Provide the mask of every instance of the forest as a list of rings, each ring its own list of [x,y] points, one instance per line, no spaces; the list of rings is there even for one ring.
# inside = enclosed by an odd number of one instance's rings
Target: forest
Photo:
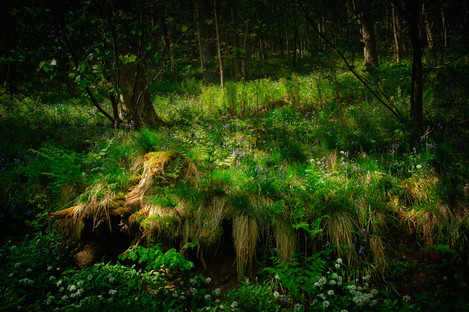
[[[0,0],[0,311],[469,311],[469,2],[465,0],[236,0],[24,0],[18,1]]]

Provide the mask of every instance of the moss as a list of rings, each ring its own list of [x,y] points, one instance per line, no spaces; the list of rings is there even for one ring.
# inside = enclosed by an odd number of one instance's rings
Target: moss
[[[177,158],[182,156],[182,154],[178,152],[174,151],[161,151],[159,152],[153,152],[147,153],[144,157],[144,163],[149,166],[153,168],[163,168],[164,165],[169,162]]]

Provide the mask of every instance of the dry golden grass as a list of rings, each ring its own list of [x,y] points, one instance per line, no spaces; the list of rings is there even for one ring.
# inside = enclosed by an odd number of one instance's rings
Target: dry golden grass
[[[274,230],[274,236],[276,244],[278,258],[284,262],[289,262],[292,258],[296,247],[297,241],[295,233],[289,224],[285,222],[281,222]]]
[[[242,215],[235,216],[233,220],[233,237],[236,254],[236,266],[239,278],[242,278],[244,272],[252,270],[252,263],[255,252],[257,242],[259,234],[257,221],[255,218],[251,217],[241,214]]]
[[[386,267],[385,246],[382,237],[384,237],[385,233],[388,229],[388,226],[386,222],[386,213],[383,211],[369,205],[363,197],[354,202],[358,213],[358,220],[359,228],[365,230],[365,235],[367,235],[367,241],[372,254],[374,262],[376,267],[382,270]]]
[[[352,218],[350,214],[344,211],[340,210],[331,213],[326,221],[325,228],[327,234],[330,240],[330,243],[336,247],[336,250],[339,256],[343,255],[346,249],[345,246],[352,246],[354,242],[353,234],[351,229],[354,229],[354,223]],[[349,266],[357,260],[357,254],[353,248],[347,248],[347,259]]]
[[[184,241],[186,242],[190,240],[196,241],[204,247],[208,247],[217,241],[221,234],[221,224],[224,219],[227,219],[231,212],[231,208],[228,204],[226,197],[214,197],[210,203],[206,204],[201,204],[193,216],[190,223],[187,223],[184,233]]]

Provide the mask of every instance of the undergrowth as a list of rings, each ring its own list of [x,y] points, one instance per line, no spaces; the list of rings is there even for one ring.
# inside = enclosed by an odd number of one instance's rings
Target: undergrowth
[[[119,309],[130,306],[140,309],[263,311],[294,310],[302,311],[331,310],[417,311],[437,307],[442,311],[445,296],[451,297],[461,309],[467,308],[456,292],[466,293],[465,260],[467,256],[468,189],[469,177],[467,158],[467,88],[455,80],[449,93],[445,91],[447,76],[461,74],[465,69],[451,68],[435,77],[435,86],[426,91],[426,127],[419,129],[397,120],[348,74],[334,71],[304,75],[294,74],[276,79],[229,81],[224,89],[205,85],[191,78],[173,84],[170,91],[157,91],[153,95],[156,110],[169,126],[163,129],[111,129],[89,103],[81,99],[51,100],[35,96],[12,99],[1,94],[0,151],[0,217],[4,239],[2,251],[2,306],[27,310],[45,307],[82,310]],[[139,223],[143,227],[164,229],[169,234],[177,233],[183,242],[193,244],[194,250],[182,252],[193,262],[201,261],[202,253],[229,237],[236,254],[234,260],[241,283],[238,288],[221,294],[187,266],[178,267],[174,276],[153,266],[142,267],[149,257],[172,258],[159,266],[171,267],[182,245],[162,251],[150,244],[123,260],[138,263],[99,262],[94,266],[80,270],[70,267],[62,251],[52,252],[50,244],[59,244],[46,223],[50,213],[82,203],[111,199],[126,193],[142,173],[138,166],[147,152],[176,151],[192,161],[201,174],[181,181],[177,179],[178,168],[168,169],[168,183],[154,186],[145,201],[171,211],[181,208],[183,213]],[[393,66],[384,64],[372,74],[383,78],[375,85],[386,86],[387,94],[402,112],[407,112],[406,84],[398,77],[409,71],[409,65]],[[18,235],[32,231],[43,233],[18,240]],[[433,275],[420,278],[418,274],[427,270]],[[259,280],[254,280],[259,267]],[[165,239],[174,243],[174,237]]]

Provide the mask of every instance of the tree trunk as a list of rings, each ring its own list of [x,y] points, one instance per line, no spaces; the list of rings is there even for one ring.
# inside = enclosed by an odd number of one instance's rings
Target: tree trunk
[[[1,51],[7,55],[16,50],[17,40],[17,27],[15,19],[10,13],[13,8],[13,1],[3,1],[0,14],[1,20],[0,22],[1,28],[5,30],[4,33],[6,39],[4,43],[5,51]],[[17,79],[15,62],[10,61],[6,61],[6,72],[7,70],[6,85],[7,89],[11,97],[18,92]]]
[[[234,52],[234,57],[233,62],[235,74],[235,79],[240,81],[241,77],[241,69],[239,59],[239,35],[237,25],[236,9],[235,2],[234,2],[232,8],[231,6],[232,27],[232,44]]]
[[[145,75],[145,69],[142,64],[143,52],[143,35],[132,34],[131,29],[131,24],[136,21],[126,19],[121,21],[121,32],[128,35],[118,42],[118,54],[121,56],[130,56],[134,55],[137,59],[119,63],[121,64],[119,69],[120,75],[119,80],[120,94],[119,98],[123,114],[129,125],[139,127],[143,125],[160,126],[163,122],[156,113],[150,95]],[[115,0],[117,4],[114,8],[126,12],[131,16],[137,16],[133,10],[130,1],[122,0]],[[114,14],[118,15],[117,10]],[[142,11],[146,8],[142,7]]]
[[[426,5],[424,4],[422,11],[424,21],[426,37],[427,39],[427,44],[429,49],[432,50],[434,49],[434,38],[433,34],[432,27],[430,20],[428,5]]]
[[[217,76],[213,69],[214,67],[215,51],[213,43],[214,36],[213,38],[211,31],[207,22],[210,18],[210,0],[197,0],[196,5],[197,16],[198,22],[198,32],[199,46],[201,66],[204,81],[208,83],[213,83],[217,81]]]
[[[223,89],[224,87],[224,73],[223,62],[221,46],[221,39],[220,32],[219,17],[217,7],[217,2],[218,1],[214,0],[213,5],[214,3],[214,11],[215,23],[217,42],[217,49],[219,65],[220,77],[220,84]]]
[[[412,83],[411,106],[412,118],[421,128],[423,125],[423,86],[422,55],[420,40],[419,20],[421,8],[421,0],[416,0],[412,5],[409,21],[410,35],[413,51],[412,55],[413,57],[412,68]]]
[[[420,129],[423,125],[423,80],[422,59],[422,55],[420,39],[420,31],[419,27],[421,14],[422,10],[423,0],[393,0],[394,3],[405,18],[409,26],[409,32],[412,48],[412,71],[410,103],[412,119],[416,122]]]
[[[292,67],[296,65],[297,52],[298,46],[298,27],[296,26],[294,31],[293,46]]]
[[[355,0],[354,3],[356,13],[358,17],[358,21],[360,28],[361,39],[364,44],[364,62],[366,68],[376,66],[379,64],[378,59],[376,48],[376,43],[374,31],[374,25],[373,21],[371,17],[371,6],[369,0]]]
[[[398,11],[394,3],[392,3],[392,9],[393,25],[393,29],[394,45],[396,61],[399,63],[401,62],[403,56],[402,35],[402,26]]]
[[[171,55],[170,58],[171,58],[170,63],[170,69],[173,70],[175,65],[174,62],[174,58],[172,55],[172,41],[171,37],[166,20],[166,9],[164,3],[165,2],[161,2],[159,7],[158,8],[159,13],[158,16],[159,25],[161,32],[161,39],[163,43],[165,49],[167,53]]]
[[[245,27],[243,42],[243,46],[242,47],[244,54],[241,60],[241,75],[246,78],[247,72],[247,68],[246,70],[248,60],[249,58],[248,41],[250,33],[251,13],[249,13],[248,19],[247,19]],[[249,7],[251,7],[252,1],[249,1]]]

